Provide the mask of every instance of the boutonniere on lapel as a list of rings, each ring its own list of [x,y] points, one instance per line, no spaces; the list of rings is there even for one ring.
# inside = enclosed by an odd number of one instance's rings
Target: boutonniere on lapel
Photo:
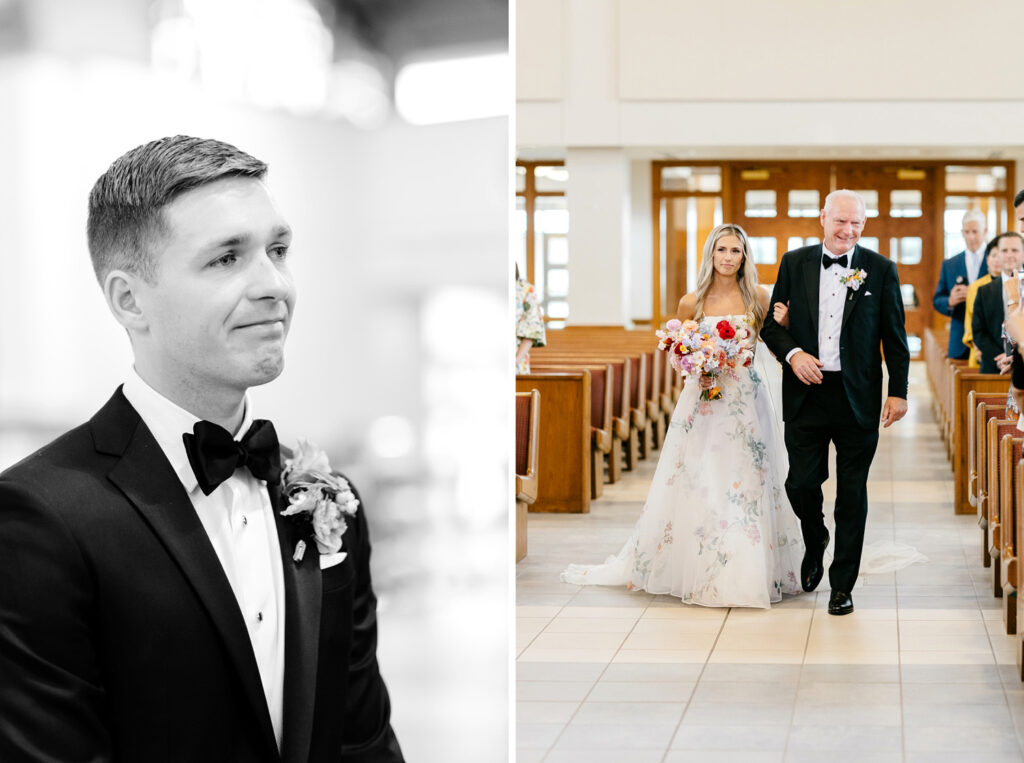
[[[355,515],[359,502],[349,484],[344,478],[332,473],[326,454],[307,441],[300,440],[293,457],[286,460],[281,476],[282,500],[287,505],[279,513],[302,525],[309,525],[320,554],[335,554],[341,550],[343,536],[347,529],[345,517]],[[301,561],[306,549],[305,540],[297,543],[293,559],[297,562]]]
[[[839,281],[850,290],[855,293],[860,288],[867,276],[867,272],[862,269],[855,270],[851,268],[847,268],[839,277]]]

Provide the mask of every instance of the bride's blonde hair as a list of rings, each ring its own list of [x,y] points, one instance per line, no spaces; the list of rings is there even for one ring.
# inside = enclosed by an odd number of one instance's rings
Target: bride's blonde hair
[[[765,311],[758,297],[758,287],[759,283],[755,264],[751,260],[749,241],[746,232],[738,225],[726,223],[718,226],[711,231],[705,242],[695,290],[696,304],[696,315],[702,314],[704,302],[714,279],[713,254],[718,241],[725,236],[734,236],[739,239],[743,252],[743,259],[736,276],[747,314],[751,316],[755,331],[759,331],[763,324],[765,316]]]

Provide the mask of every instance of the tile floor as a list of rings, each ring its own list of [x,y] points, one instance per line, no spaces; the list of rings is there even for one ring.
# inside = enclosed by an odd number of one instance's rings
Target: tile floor
[[[822,761],[1024,761],[1024,686],[1016,674],[1014,637],[1004,635],[1000,600],[992,598],[990,574],[981,564],[980,533],[974,517],[953,515],[952,476],[935,423],[923,363],[912,366],[909,417],[882,434],[870,477],[870,510],[867,540],[889,539],[913,545],[929,557],[929,563],[863,579],[854,592],[855,614],[841,618],[826,615],[827,591],[788,598],[770,610],[710,609],[682,605],[677,599],[605,587],[581,587],[559,583],[558,574],[567,562],[594,563],[619,550],[641,509],[654,464],[648,464],[607,490],[588,515],[530,515],[529,556],[517,565],[517,759],[520,763],[700,761]],[[834,483],[826,483],[826,502],[834,496]]]

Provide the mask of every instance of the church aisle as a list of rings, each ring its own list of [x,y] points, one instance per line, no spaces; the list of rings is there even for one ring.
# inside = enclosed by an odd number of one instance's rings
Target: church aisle
[[[863,577],[853,593],[856,612],[841,618],[827,615],[828,577],[819,592],[786,598],[770,610],[709,609],[683,605],[675,598],[606,587],[582,587],[560,583],[557,575],[569,562],[594,563],[619,550],[641,510],[655,463],[645,463],[593,503],[590,515],[529,515],[529,555],[517,565],[517,759],[518,763],[729,761],[820,761],[825,753],[830,761],[1021,761],[1024,736],[1024,686],[1016,676],[1014,637],[1005,636],[999,600],[991,596],[990,572],[981,566],[980,533],[975,516],[954,516],[952,475],[934,419],[924,364],[911,365],[910,410],[907,418],[882,433],[869,479],[870,509],[866,542],[889,540],[913,545],[930,560],[895,573]],[[834,482],[826,484],[826,509],[834,499]]]

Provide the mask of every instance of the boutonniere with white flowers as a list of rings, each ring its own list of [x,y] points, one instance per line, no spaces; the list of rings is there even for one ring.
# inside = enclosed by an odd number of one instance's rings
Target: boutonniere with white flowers
[[[866,271],[862,269],[855,270],[848,268],[839,276],[839,281],[850,290],[855,291],[859,290],[867,275]]]
[[[347,529],[346,517],[355,515],[359,502],[346,479],[333,473],[325,453],[307,441],[300,440],[293,457],[286,460],[281,479],[283,500],[288,504],[280,513],[296,522],[311,525],[313,537],[320,553],[325,555],[338,553],[342,546],[342,537]],[[305,540],[297,543],[293,559],[297,562],[301,561],[305,548]]]

